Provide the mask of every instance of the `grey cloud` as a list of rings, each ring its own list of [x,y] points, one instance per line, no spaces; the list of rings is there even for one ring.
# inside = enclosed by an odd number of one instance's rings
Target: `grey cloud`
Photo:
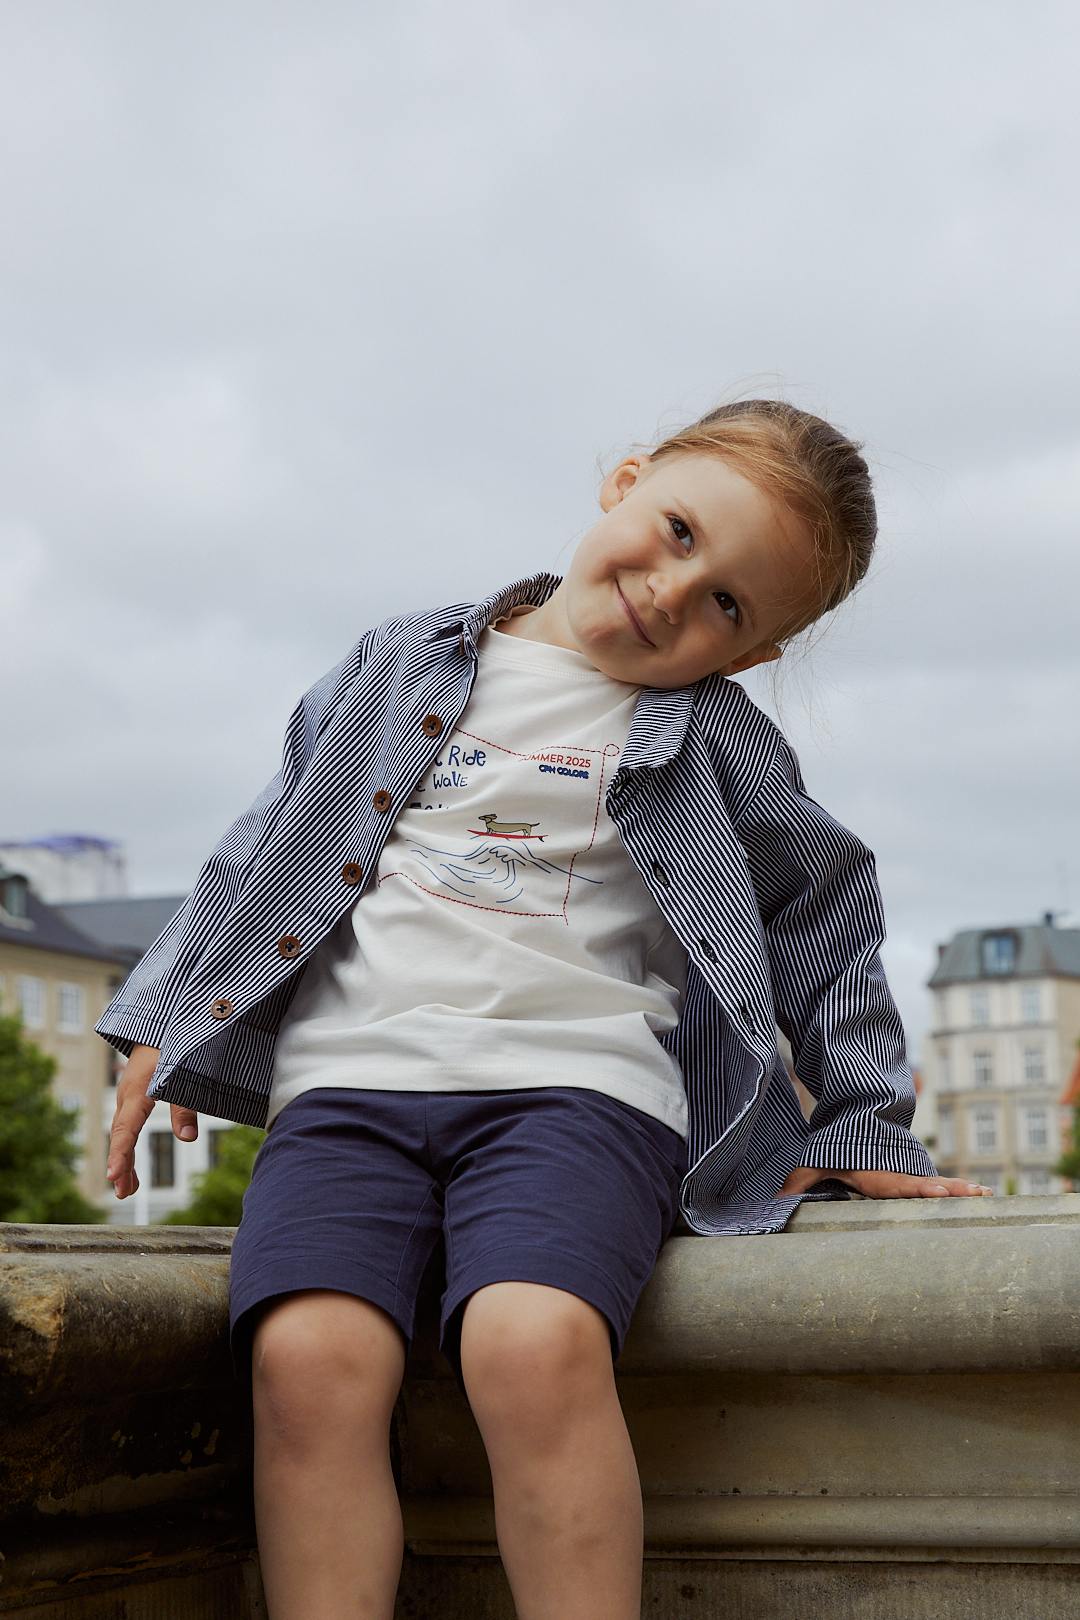
[[[980,920],[1032,920],[1080,884],[1075,862],[1077,632],[1080,405],[1077,394],[1076,42],[1071,9],[1059,3],[1014,16],[970,4],[878,12],[837,0],[810,10],[777,2],[752,9],[551,6],[530,19],[497,6],[410,4],[374,15],[343,5],[54,6],[10,11],[0,25],[0,199],[8,225],[0,267],[6,383],[0,393],[0,550],[9,607],[0,652],[9,748],[4,835],[83,829],[124,839],[138,890],[183,889],[218,832],[275,769],[283,720],[297,694],[376,617],[481,592],[532,568],[562,568],[595,515],[599,465],[740,390],[777,391],[862,438],[878,481],[883,536],[871,576],[832,620],[782,706],[812,791],[876,849],[889,923],[886,963],[918,1049],[935,940]],[[769,708],[769,680],[747,675],[747,688]]]

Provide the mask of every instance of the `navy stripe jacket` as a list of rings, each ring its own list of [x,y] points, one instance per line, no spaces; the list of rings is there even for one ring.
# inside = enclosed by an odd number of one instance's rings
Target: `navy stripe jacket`
[[[732,678],[711,675],[680,689],[642,688],[605,805],[637,870],[688,954],[686,992],[678,1025],[659,1038],[680,1065],[689,1101],[688,1169],[681,1190],[681,1225],[703,1235],[780,1232],[803,1197],[848,1197],[842,1182],[819,1183],[811,1193],[777,1196],[786,1174],[797,1166],[937,1174],[925,1149],[911,1131],[915,1096],[902,1023],[878,956],[885,924],[873,853],[807,794],[796,755],[776,725]],[[288,720],[280,769],[208,854],[192,890],[109,1003],[95,1030],[126,1055],[136,1042],[161,1048],[148,1096],[236,1122],[265,1127],[276,1031],[309,957],[369,882],[393,822],[466,707],[477,666],[476,640],[486,626],[520,603],[543,604],[562,580],[543,571],[515,582],[481,601],[390,617],[373,627],[301,697]],[[816,1102],[807,1122],[777,1046],[777,1025],[790,1041],[795,1071]]]

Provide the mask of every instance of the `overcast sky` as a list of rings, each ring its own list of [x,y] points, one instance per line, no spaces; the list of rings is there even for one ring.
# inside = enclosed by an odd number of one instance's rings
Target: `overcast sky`
[[[300,691],[386,613],[478,596],[536,568],[564,572],[578,537],[596,520],[601,472],[726,398],[768,393],[821,413],[863,442],[876,482],[882,534],[869,577],[794,660],[774,706],[774,666],[738,677],[793,741],[811,794],[874,848],[889,928],[883,958],[918,1061],[937,943],[963,927],[1080,918],[1078,679],[1080,672],[1080,421],[1077,14],[1072,4],[714,4],[432,5],[52,3],[0,12],[0,170],[3,355],[0,509],[5,780],[0,837],[87,832],[123,841],[133,894],[185,893],[213,842],[277,767],[283,722]]]

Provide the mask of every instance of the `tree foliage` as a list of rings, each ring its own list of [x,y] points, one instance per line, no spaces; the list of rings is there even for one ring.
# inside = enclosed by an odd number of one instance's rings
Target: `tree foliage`
[[[1080,1191],[1080,1105],[1072,1110],[1072,1144],[1053,1167],[1053,1173],[1071,1180],[1076,1188]],[[1080,1038],[1075,1044],[1080,1052]]]
[[[58,1066],[56,1060],[26,1037],[20,1015],[0,1015],[0,1220],[11,1222],[77,1224],[105,1222],[107,1213],[87,1200],[78,1187],[76,1176],[82,1148],[75,1139],[77,1120],[53,1095],[51,1085]]]
[[[221,1130],[217,1137],[217,1162],[212,1168],[192,1176],[193,1195],[185,1208],[173,1211],[162,1219],[161,1224],[238,1226],[241,1220],[243,1195],[249,1183],[256,1154],[266,1135],[265,1130],[243,1125],[234,1125],[231,1129]]]

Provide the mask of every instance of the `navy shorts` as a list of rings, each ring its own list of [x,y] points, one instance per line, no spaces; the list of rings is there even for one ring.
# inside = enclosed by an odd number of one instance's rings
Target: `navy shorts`
[[[306,1288],[338,1289],[373,1302],[389,1313],[410,1345],[419,1284],[440,1237],[444,1242],[445,1284],[440,1307],[439,1345],[462,1385],[459,1349],[461,1314],[471,1292],[495,1281],[522,1280],[566,1289],[593,1304],[608,1319],[613,1359],[618,1359],[635,1305],[677,1220],[688,1145],[678,1132],[641,1110],[594,1090],[570,1086],[458,1093],[322,1087],[303,1092],[277,1113],[257,1154],[232,1247],[230,1270],[230,1347],[235,1374],[250,1385],[251,1342],[258,1306],[274,1296]]]

